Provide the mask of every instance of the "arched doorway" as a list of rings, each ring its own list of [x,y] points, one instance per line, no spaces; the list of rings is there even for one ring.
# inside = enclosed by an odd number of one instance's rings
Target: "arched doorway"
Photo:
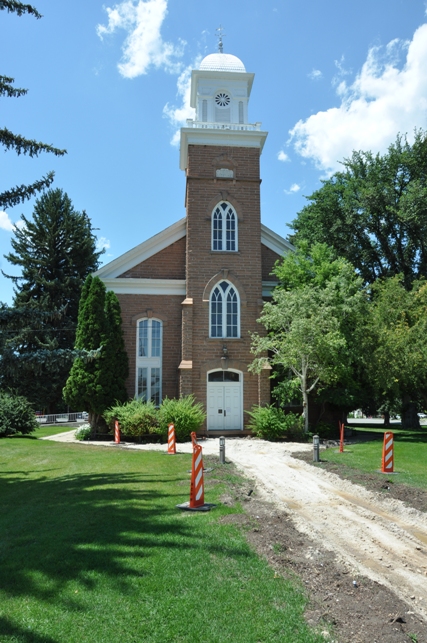
[[[216,370],[207,373],[207,427],[208,431],[229,431],[242,430],[243,426],[243,414],[242,410],[243,392],[243,375],[240,371],[226,370]]]

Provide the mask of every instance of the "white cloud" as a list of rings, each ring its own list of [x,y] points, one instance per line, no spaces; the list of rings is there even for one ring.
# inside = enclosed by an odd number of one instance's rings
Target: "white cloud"
[[[97,237],[96,247],[98,252],[104,249],[104,250],[108,250],[111,246],[110,242],[106,237],[102,236],[98,238]]]
[[[353,150],[370,150],[374,152],[384,152],[391,143],[395,140],[397,133],[408,134],[409,140],[415,128],[427,126],[427,23],[417,29],[411,42],[391,41],[386,48],[375,47],[369,50],[366,61],[352,84],[348,85],[342,80],[336,91],[341,100],[341,105],[318,113],[296,123],[290,133],[295,149],[301,156],[312,160],[319,169],[332,173],[340,167],[339,161],[351,155]],[[406,50],[406,59],[401,69],[397,66],[398,54]]]
[[[285,193],[289,195],[292,194],[296,193],[301,190],[301,186],[295,183],[294,184],[293,183],[289,189],[290,190],[284,190]]]
[[[3,229],[7,231],[13,231],[15,225],[10,219],[8,215],[5,211],[0,211],[0,229]]]
[[[278,160],[284,162],[290,161],[290,159],[288,155],[282,150],[280,150],[277,155]]]
[[[97,25],[97,34],[102,39],[107,35],[112,34],[119,29],[124,29],[127,33],[123,46],[123,60],[118,66],[121,75],[127,78],[134,78],[142,74],[146,74],[150,66],[163,69],[177,74],[182,66],[179,59],[182,55],[185,43],[181,40],[178,45],[163,41],[161,34],[161,28],[167,14],[168,0],[125,0],[111,8],[107,7],[108,25]]]
[[[320,70],[314,69],[308,74],[308,77],[313,80],[320,80],[323,76],[322,72]]]
[[[190,65],[183,70],[177,80],[177,93],[181,101],[181,107],[172,106],[167,103],[163,109],[163,113],[169,120],[172,126],[175,130],[171,143],[173,145],[179,145],[180,135],[179,128],[186,125],[187,119],[195,118],[195,110],[190,105],[191,74],[192,70],[198,68],[201,58],[200,56]]]

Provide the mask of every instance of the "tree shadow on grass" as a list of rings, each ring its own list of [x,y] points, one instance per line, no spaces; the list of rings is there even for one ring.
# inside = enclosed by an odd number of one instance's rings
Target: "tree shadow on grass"
[[[184,476],[134,472],[126,473],[90,473],[49,477],[41,471],[31,479],[16,473],[0,480],[0,589],[9,597],[32,597],[40,601],[59,605],[71,612],[84,609],[77,595],[75,599],[69,589],[71,584],[95,591],[101,578],[110,578],[122,594],[134,594],[136,581],[153,573],[150,559],[162,548],[179,553],[201,549],[207,553],[218,550],[215,543],[200,542],[192,521],[182,520],[175,504],[182,502],[183,490],[175,483],[188,479]],[[232,557],[249,555],[230,545],[221,548],[223,555]]]

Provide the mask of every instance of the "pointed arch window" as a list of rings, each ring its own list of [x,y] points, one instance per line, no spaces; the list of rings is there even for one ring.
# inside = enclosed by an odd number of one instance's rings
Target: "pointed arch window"
[[[238,338],[240,335],[240,303],[237,291],[230,282],[223,280],[216,285],[211,292],[210,301],[210,337],[215,338]]]
[[[238,251],[238,237],[237,216],[233,207],[227,201],[221,201],[214,209],[212,216],[212,250],[217,251]]]
[[[162,322],[151,318],[139,320],[137,326],[137,359],[136,388],[136,396],[146,401],[152,400],[156,406],[160,405],[162,398],[162,392],[161,388],[162,378]]]

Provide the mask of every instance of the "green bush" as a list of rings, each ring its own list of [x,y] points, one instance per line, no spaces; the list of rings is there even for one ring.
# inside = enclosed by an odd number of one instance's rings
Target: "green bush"
[[[267,406],[253,406],[251,411],[248,413],[251,419],[248,426],[252,431],[255,436],[270,441],[274,441],[278,439],[286,437],[293,441],[300,441],[304,438],[303,422],[303,418],[292,413],[286,414],[280,409],[267,404]]]
[[[248,427],[255,436],[266,440],[273,441],[285,437],[284,418],[285,416],[282,410],[276,408],[270,405],[264,406],[255,406],[248,413],[251,418]]]
[[[16,434],[16,433],[27,434],[32,432],[38,428],[38,425],[33,408],[26,398],[24,397],[4,392],[0,392],[0,437]]]
[[[159,424],[159,411],[151,401],[147,402],[140,399],[134,399],[124,404],[119,404],[107,410],[103,415],[111,431],[114,431],[114,426],[115,420],[118,420],[122,434],[137,437],[148,434],[158,432]]]
[[[158,432],[163,439],[167,439],[168,425],[173,422],[175,428],[176,441],[183,442],[190,439],[190,433],[199,429],[206,417],[202,404],[195,402],[194,395],[190,395],[179,399],[173,399],[165,398],[162,403],[159,410],[159,420],[160,424]]]
[[[89,440],[91,436],[92,432],[92,428],[91,428],[90,424],[84,424],[78,428],[75,432],[75,439],[82,441]]]

